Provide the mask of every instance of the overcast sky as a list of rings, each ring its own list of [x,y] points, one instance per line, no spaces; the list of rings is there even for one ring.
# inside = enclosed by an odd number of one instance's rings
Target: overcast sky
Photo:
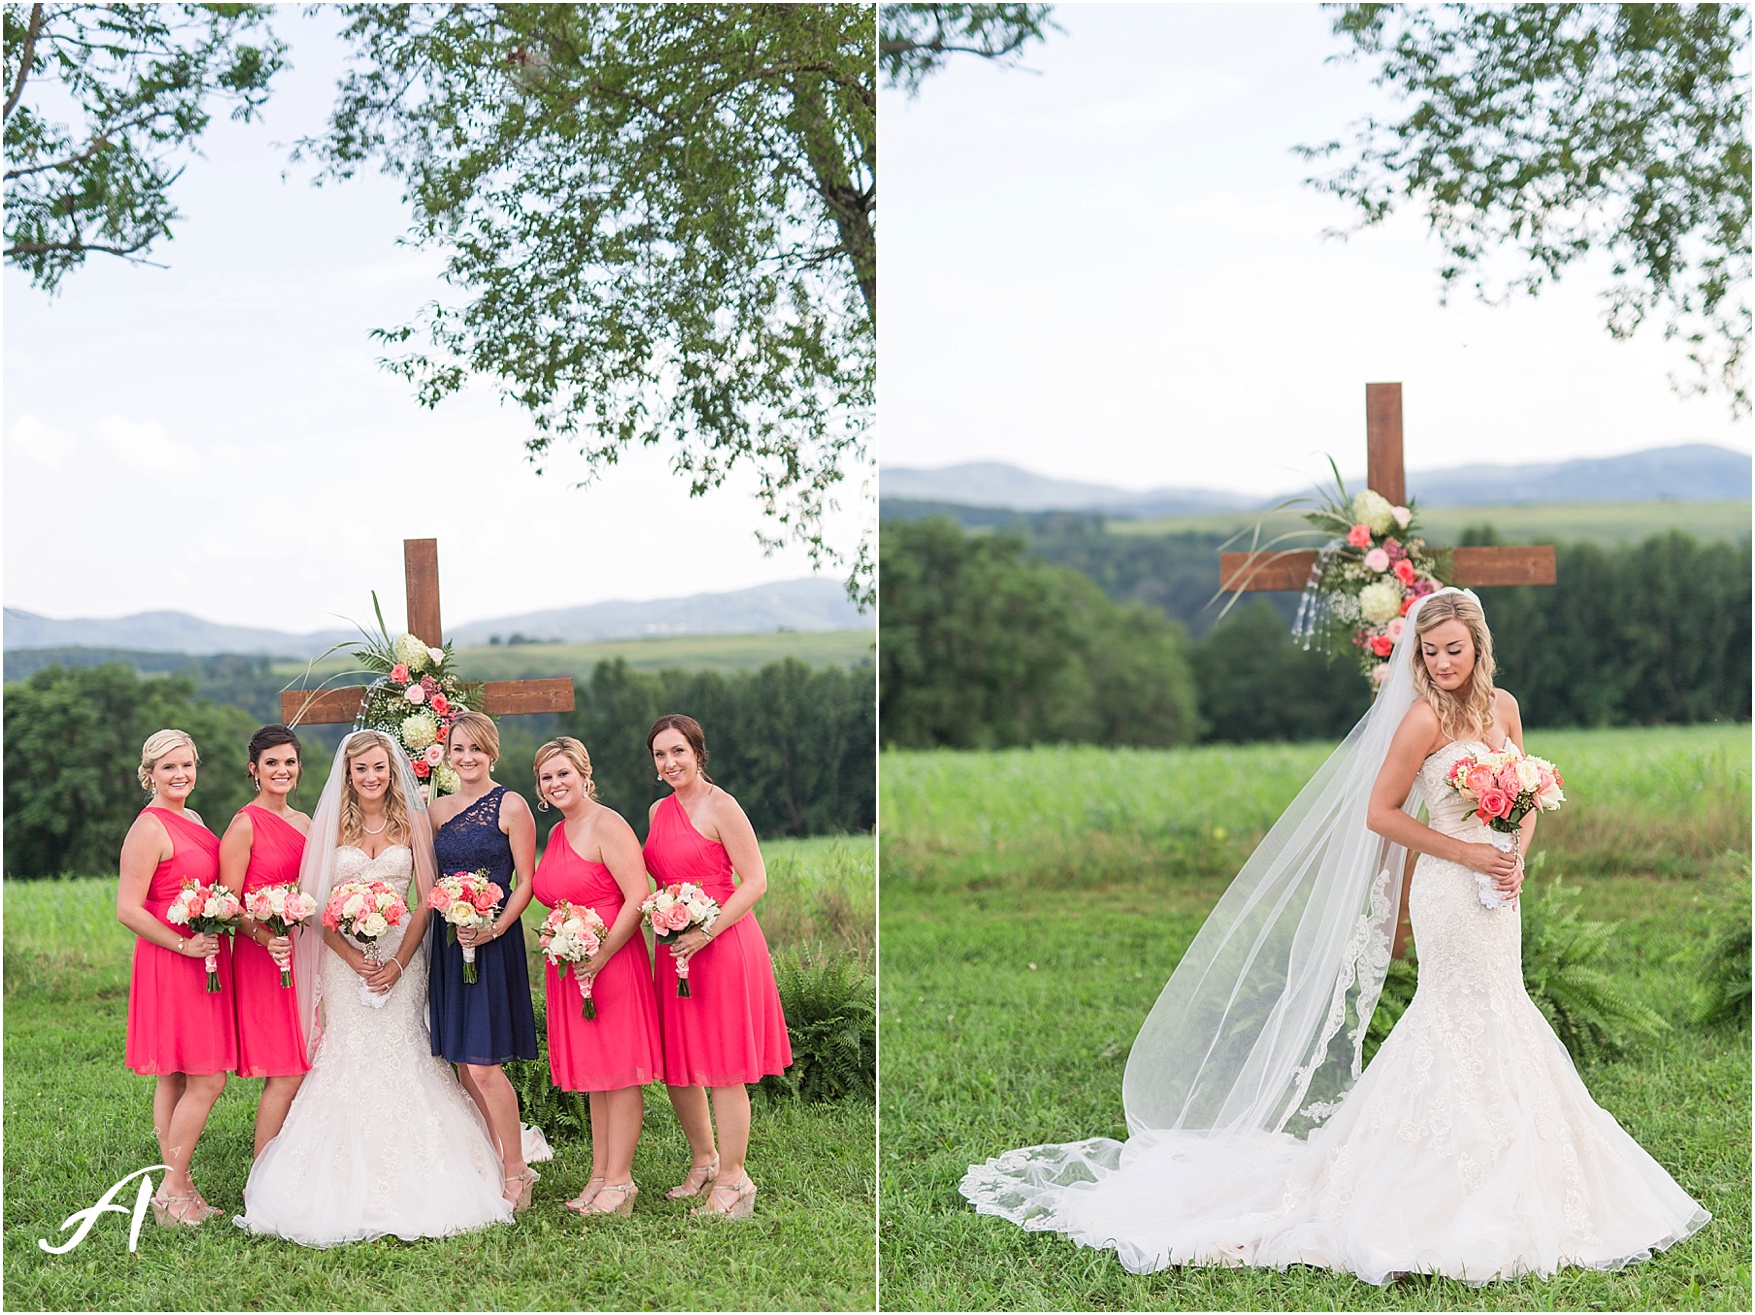
[[[810,573],[802,550],[764,556],[751,533],[760,516],[747,481],[694,501],[657,451],[634,452],[587,492],[573,488],[583,463],[551,459],[540,478],[521,456],[527,425],[482,385],[430,412],[415,405],[410,387],[379,367],[370,329],[404,324],[440,292],[441,256],[398,247],[406,217],[396,184],[375,174],[317,189],[304,165],[282,180],[291,141],[321,130],[344,54],[328,15],[312,19],[282,6],[276,27],[292,41],[292,69],[277,80],[265,122],[240,126],[219,115],[173,194],[184,217],[154,255],[169,269],[144,268],[96,256],[50,299],[9,266],[5,273],[5,604],[52,616],[113,616],[153,609],[183,610],[216,621],[305,631],[368,618],[375,587],[393,624],[403,616],[401,539],[439,536],[444,618],[453,623],[548,607],[736,589]],[[834,522],[837,542],[855,542],[856,511]],[[850,508],[866,472],[853,472]]]
[[[1330,139],[1382,97],[1361,66],[1324,62],[1342,46],[1315,5],[1072,5],[1055,8],[1064,30],[1027,54],[1028,73],[961,58],[925,84],[916,100],[886,92],[880,111],[884,190],[880,401],[885,465],[932,466],[1000,459],[1046,474],[1139,488],[1189,484],[1272,495],[1323,473],[1326,452],[1350,472],[1364,470],[1364,383],[1403,382],[1408,467],[1565,459],[1703,440],[1749,451],[1749,425],[1732,423],[1722,398],[1678,400],[1665,376],[1688,365],[1652,324],[1630,343],[1614,343],[1600,325],[1600,268],[1575,270],[1538,300],[1487,309],[1462,296],[1439,305],[1439,248],[1414,218],[1333,242],[1320,234],[1351,219],[1338,202],[1300,184],[1311,168],[1289,148]]]

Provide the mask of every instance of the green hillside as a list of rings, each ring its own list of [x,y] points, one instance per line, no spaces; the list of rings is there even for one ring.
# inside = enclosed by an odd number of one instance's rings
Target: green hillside
[[[1698,503],[1661,501],[1634,503],[1551,503],[1421,509],[1420,521],[1432,543],[1444,545],[1459,542],[1466,528],[1490,524],[1502,543],[1593,543],[1604,547],[1637,542],[1672,529],[1679,529],[1703,542],[1737,540],[1751,533],[1751,502],[1745,501]],[[1112,535],[1153,536],[1192,532],[1228,535],[1255,525],[1258,514],[1233,511],[1148,520],[1109,519],[1107,528]],[[1263,541],[1286,531],[1309,528],[1296,510],[1261,516]]]
[[[624,659],[633,670],[653,672],[668,669],[730,673],[752,670],[792,657],[814,666],[851,666],[872,660],[875,637],[870,629],[815,632],[778,631],[738,635],[685,635],[571,644],[551,643],[476,646],[457,650],[459,668],[466,678],[492,680],[555,676],[587,678],[598,661]],[[312,675],[318,680],[353,667],[352,659],[340,653],[314,666]],[[291,661],[275,662],[273,671],[287,681],[303,672],[304,664]]]

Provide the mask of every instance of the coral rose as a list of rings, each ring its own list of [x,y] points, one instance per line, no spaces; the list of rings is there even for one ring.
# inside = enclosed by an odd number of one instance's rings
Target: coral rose
[[[1387,658],[1393,650],[1394,642],[1384,635],[1373,635],[1369,641],[1369,646],[1374,655],[1380,658]]]
[[[1346,535],[1346,542],[1352,547],[1362,549],[1368,547],[1372,538],[1370,528],[1362,523],[1356,523]]]
[[[1409,560],[1405,558],[1395,563],[1394,573],[1398,581],[1405,586],[1411,586],[1417,577],[1417,572]]]

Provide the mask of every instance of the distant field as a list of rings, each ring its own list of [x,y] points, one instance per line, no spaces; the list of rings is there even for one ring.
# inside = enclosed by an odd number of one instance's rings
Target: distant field
[[[751,670],[791,657],[815,666],[849,666],[872,659],[875,635],[868,629],[815,632],[780,631],[738,635],[687,635],[573,644],[552,643],[470,647],[457,650],[460,670],[465,677],[476,679],[516,679],[546,676],[588,677],[598,661],[624,659],[632,669],[653,672],[669,668],[731,672]],[[346,655],[336,655],[312,667],[318,679],[352,668],[354,664]],[[304,671],[304,663],[283,660],[274,664],[274,673],[288,680]]]
[[[1419,518],[1432,543],[1455,544],[1468,526],[1491,525],[1503,542],[1591,542],[1606,546],[1641,540],[1677,528],[1702,541],[1735,540],[1751,533],[1751,502],[1682,503],[1661,501],[1640,503],[1554,503],[1421,509]],[[1229,534],[1255,525],[1256,516],[1233,511],[1149,520],[1111,519],[1107,529],[1116,535],[1160,535],[1194,532]],[[1296,512],[1283,512],[1262,518],[1263,540],[1289,530],[1309,528]]]

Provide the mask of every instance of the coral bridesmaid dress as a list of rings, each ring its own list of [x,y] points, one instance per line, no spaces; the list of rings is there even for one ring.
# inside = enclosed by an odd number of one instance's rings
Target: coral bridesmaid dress
[[[764,1075],[779,1074],[792,1062],[790,1042],[765,938],[752,911],[721,932],[690,960],[690,997],[678,997],[674,957],[662,944],[656,952],[655,982],[663,1051],[664,1079],[668,1085],[719,1087],[759,1081]],[[733,865],[723,845],[703,837],[674,793],[659,803],[643,850],[647,868],[660,885],[694,882],[723,907],[735,891]]]
[[[237,1074],[241,1077],[289,1076],[309,1072],[305,1040],[298,1012],[296,988],[282,987],[279,970],[268,950],[244,934],[236,938],[233,968],[237,1005]],[[245,895],[262,887],[297,882],[306,838],[287,822],[254,804],[247,805],[252,829],[251,852],[243,886]],[[321,935],[320,929],[308,927],[291,935]]]
[[[551,963],[546,966],[547,1033],[552,1079],[562,1089],[590,1092],[615,1090],[661,1081],[663,1073],[657,1005],[654,998],[647,947],[643,934],[637,930],[596,975],[593,987],[596,1019],[582,1017],[583,997],[571,967],[564,972]],[[564,821],[553,828],[534,879],[534,897],[547,908],[565,900],[595,910],[607,926],[613,926],[625,902],[622,890],[606,865],[581,858],[568,843]]]
[[[126,1057],[127,1066],[142,1075],[188,1074],[203,1075],[230,1071],[237,1066],[237,1050],[231,956],[228,938],[220,936],[218,958],[219,992],[207,992],[204,960],[137,938],[131,979]],[[144,908],[180,937],[188,932],[167,921],[164,915],[188,878],[211,884],[218,880],[219,839],[202,824],[161,807],[149,806],[145,811],[154,814],[164,826],[173,844],[173,855],[159,864],[151,879]]]

